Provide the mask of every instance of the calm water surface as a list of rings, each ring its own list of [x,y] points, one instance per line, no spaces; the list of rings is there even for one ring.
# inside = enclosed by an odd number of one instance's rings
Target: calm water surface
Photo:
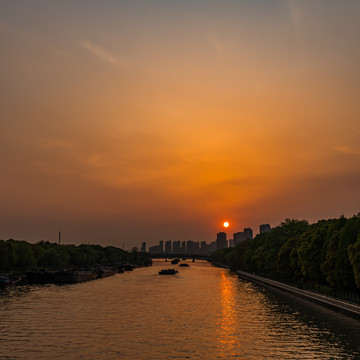
[[[175,267],[166,262],[155,262],[153,267],[140,269],[108,278],[80,284],[19,287],[0,292],[0,359],[220,359],[360,359],[360,321],[354,319],[276,290],[262,288],[237,278],[226,270],[214,267],[205,262],[190,263],[190,268],[179,268],[179,274],[172,276],[159,276],[158,271],[162,268]]]

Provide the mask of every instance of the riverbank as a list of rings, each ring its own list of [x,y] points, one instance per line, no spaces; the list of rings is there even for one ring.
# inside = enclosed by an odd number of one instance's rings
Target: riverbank
[[[52,270],[56,269],[75,268],[77,269],[84,268],[114,265],[129,263],[135,266],[150,262],[150,253],[140,252],[135,248],[130,253],[122,249],[111,246],[103,247],[99,245],[83,244],[79,245],[51,243],[47,241],[41,241],[34,244],[25,241],[9,239],[8,241],[0,240],[0,273],[7,274],[11,276],[17,276],[35,269],[48,269]]]
[[[211,253],[211,261],[228,265],[234,270],[240,269],[251,274],[256,274],[304,289],[360,305],[360,268],[359,264],[360,252],[360,213],[348,219],[342,216],[336,219],[321,220],[314,224],[310,224],[304,220],[287,219],[279,225],[267,232],[258,234],[253,238],[238,242],[235,247],[228,247],[217,250]]]
[[[3,330],[1,336],[0,358],[37,360],[58,359],[108,360],[112,359],[151,360],[170,360],[179,359],[198,360],[255,359],[278,360],[304,360],[317,359],[360,360],[360,321],[298,298],[286,300],[282,296],[266,295],[260,286],[249,286],[250,282],[242,281],[228,271],[202,261],[191,263],[189,268],[181,269],[175,277],[158,275],[158,271],[169,268],[169,263],[162,261],[154,261],[153,266],[139,269],[102,280],[89,282],[73,286],[30,286],[9,289],[0,297]]]
[[[342,312],[355,317],[360,318],[360,306],[352,303],[337,299],[307,290],[304,290],[276,281],[252,274],[238,270],[236,272],[241,278],[252,281],[252,282],[264,284],[281,290],[301,297],[315,302]],[[230,267],[226,265],[215,263],[211,263],[216,266],[225,268],[230,269]]]
[[[133,264],[129,263],[119,263],[112,265],[100,265],[92,267],[64,268],[49,268],[45,269],[43,268],[32,270],[17,274],[0,274],[0,285],[1,287],[13,285],[32,284],[70,284],[94,280],[111,276],[117,273],[121,273],[133,270],[142,267],[152,266],[152,262],[151,260],[147,262]]]

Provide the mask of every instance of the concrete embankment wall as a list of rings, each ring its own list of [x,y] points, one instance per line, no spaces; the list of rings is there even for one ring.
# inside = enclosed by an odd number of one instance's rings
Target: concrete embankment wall
[[[299,296],[318,303],[335,309],[356,317],[360,318],[360,307],[359,305],[336,299],[310,291],[300,289],[293,286],[287,285],[283,283],[269,279],[245,272],[241,271],[237,271],[237,273],[240,277],[251,281],[265,284],[295,295]],[[217,263],[213,263],[214,265],[225,268],[229,269],[229,266]]]
[[[309,291],[300,289],[293,286],[287,285],[277,281],[272,280],[265,278],[241,271],[237,271],[238,275],[243,278],[256,282],[259,282],[282,290],[302,297],[321,304],[341,311],[350,315],[355,316],[360,318],[360,306],[358,305],[347,302]]]

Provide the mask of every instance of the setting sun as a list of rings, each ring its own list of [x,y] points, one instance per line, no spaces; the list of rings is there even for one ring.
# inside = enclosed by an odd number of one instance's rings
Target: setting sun
[[[227,221],[223,223],[223,226],[227,228],[228,226],[229,228],[229,221],[228,223]]]

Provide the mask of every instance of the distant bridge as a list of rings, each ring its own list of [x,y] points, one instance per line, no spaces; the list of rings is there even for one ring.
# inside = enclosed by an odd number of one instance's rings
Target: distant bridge
[[[151,258],[154,259],[164,258],[168,259],[172,259],[176,258],[183,259],[181,258],[196,260],[206,260],[210,259],[210,255],[206,254],[191,254],[173,253],[169,254],[165,253],[150,253]]]

